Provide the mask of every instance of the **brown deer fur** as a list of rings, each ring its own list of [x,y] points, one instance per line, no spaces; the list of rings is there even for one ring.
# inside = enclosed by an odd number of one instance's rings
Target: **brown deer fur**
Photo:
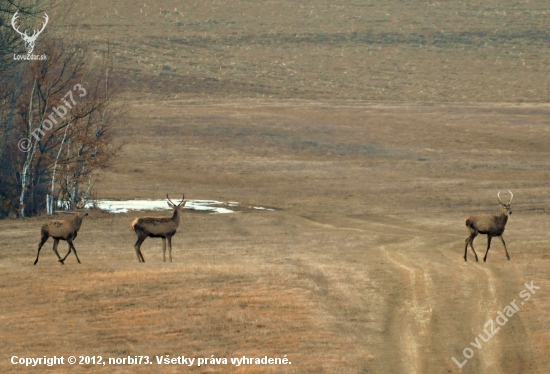
[[[173,209],[173,213],[172,217],[143,217],[135,219],[131,224],[131,227],[138,237],[134,247],[139,262],[145,262],[140,249],[142,242],[148,237],[158,237],[162,238],[163,244],[163,259],[166,263],[166,240],[168,240],[170,262],[172,262],[172,258],[171,253],[172,249],[171,240],[177,230],[180,220],[180,216],[185,205],[184,196],[179,204],[174,204],[169,198],[167,193],[168,205]]]
[[[506,245],[502,236],[507,222],[508,218],[512,213],[510,204],[514,195],[509,190],[511,197],[508,203],[502,202],[500,198],[500,190],[497,196],[502,210],[501,214],[497,216],[487,214],[475,215],[468,217],[465,222],[466,226],[470,232],[470,236],[465,241],[466,244],[465,249],[464,260],[467,261],[467,249],[469,244],[474,254],[477,262],[478,258],[473,246],[473,239],[479,234],[483,234],[487,235],[488,241],[487,251],[484,257],[484,262],[486,261],[491,242],[492,237],[499,237],[503,243],[508,261],[510,257],[507,251]]]
[[[87,216],[88,212],[82,215],[79,210],[83,205],[78,205],[74,217],[69,220],[51,220],[44,224],[41,229],[41,240],[38,247],[38,253],[34,265],[36,265],[38,261],[40,251],[44,243],[51,237],[54,239],[53,250],[62,265],[66,258],[70,253],[72,249],[77,259],[78,263],[81,263],[78,257],[73,241],[77,236],[77,234],[81,226],[83,218]],[[57,251],[59,240],[67,241],[69,248],[68,252],[63,259],[60,257]]]

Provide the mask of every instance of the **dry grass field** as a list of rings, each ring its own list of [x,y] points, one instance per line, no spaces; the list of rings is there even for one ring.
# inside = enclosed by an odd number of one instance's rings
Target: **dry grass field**
[[[146,262],[139,264],[133,246],[136,239],[128,224],[141,215],[169,215],[168,211],[113,214],[93,209],[85,219],[75,244],[82,265],[71,254],[61,266],[47,242],[36,267],[32,265],[46,216],[0,221],[0,372],[196,373],[547,373],[550,366],[550,235],[550,190],[550,125],[547,5],[542,2],[463,3],[278,1],[102,2],[79,3],[72,11],[85,38],[111,41],[127,81],[128,122],[116,139],[126,143],[115,164],[103,173],[95,189],[98,198],[119,199],[178,197],[240,202],[240,213],[209,214],[186,211],[173,242],[173,263],[162,263],[162,241],[148,238],[141,248]],[[498,213],[497,192],[513,191],[512,211],[504,235],[511,259],[507,262],[501,242],[495,237],[486,263],[482,262],[487,238],[480,235],[474,243],[481,261],[476,263],[470,250],[464,263],[465,218],[471,214]],[[9,363],[12,357],[79,356],[125,357],[148,354],[154,365],[83,365],[28,368]],[[155,356],[190,357],[287,357],[291,365],[157,365]],[[478,337],[514,299],[520,309],[486,342]],[[541,288],[521,305],[525,282]],[[451,357],[463,362],[466,347],[474,354],[460,369]],[[273,207],[275,211],[258,211],[248,206]]]
[[[193,99],[211,98],[222,99],[262,98],[343,99],[448,102],[547,102],[550,96],[550,61],[549,6],[545,0],[498,1],[422,2],[407,0],[392,1],[304,0],[299,1],[209,0],[140,2],[133,0],[78,2],[71,13],[74,24],[79,25],[76,35],[100,45],[110,41],[122,67],[127,71],[127,85],[132,98]]]

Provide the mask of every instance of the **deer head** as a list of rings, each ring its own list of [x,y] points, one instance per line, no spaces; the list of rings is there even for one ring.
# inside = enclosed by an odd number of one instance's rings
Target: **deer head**
[[[67,195],[67,199],[69,200],[70,204],[70,212],[72,213],[76,213],[76,217],[77,216],[79,220],[85,217],[88,216],[88,213],[84,211],[86,205],[86,201],[82,200],[77,203],[70,195]],[[85,214],[80,214],[83,213]]]
[[[512,214],[511,208],[511,204],[510,206],[513,196],[513,194],[508,189],[508,191],[511,195],[510,199],[508,203],[504,203],[500,198],[500,190],[499,193],[497,195],[498,200],[503,210],[503,213],[508,216]]]
[[[23,33],[19,31],[19,27],[17,27],[15,23],[18,17],[18,11],[13,15],[11,23],[13,28],[17,33],[21,35],[25,43],[25,47],[29,55],[33,52],[35,46],[35,42],[38,36],[42,33],[46,26],[48,22],[49,18],[45,12],[44,18],[45,22],[40,30],[33,30],[33,34],[31,36],[27,35],[27,30]]]

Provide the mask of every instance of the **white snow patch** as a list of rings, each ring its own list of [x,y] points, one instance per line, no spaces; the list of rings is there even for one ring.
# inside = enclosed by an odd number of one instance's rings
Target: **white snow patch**
[[[160,210],[171,210],[166,200],[97,200],[95,201],[91,201],[86,204],[86,208],[90,208],[95,205],[100,209],[115,213],[125,213],[129,211]],[[221,207],[225,203],[213,200],[186,200],[185,209],[207,211],[209,212],[222,214],[229,213],[236,213],[232,210]]]

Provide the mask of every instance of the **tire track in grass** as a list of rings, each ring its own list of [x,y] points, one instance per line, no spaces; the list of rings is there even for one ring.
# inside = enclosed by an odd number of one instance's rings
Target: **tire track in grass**
[[[402,349],[407,357],[404,363],[407,367],[407,373],[423,373],[425,369],[422,357],[423,348],[426,344],[426,339],[429,335],[430,328],[429,327],[432,316],[433,306],[433,301],[429,296],[428,288],[433,288],[431,278],[427,272],[414,266],[410,266],[409,263],[401,253],[395,252],[391,253],[383,244],[380,248],[384,253],[391,263],[404,272],[403,279],[409,294],[408,299],[403,302],[404,304],[403,310],[406,321],[401,321],[402,328],[400,330],[404,332],[405,338],[405,343]],[[407,245],[418,240],[417,236],[408,242]]]

